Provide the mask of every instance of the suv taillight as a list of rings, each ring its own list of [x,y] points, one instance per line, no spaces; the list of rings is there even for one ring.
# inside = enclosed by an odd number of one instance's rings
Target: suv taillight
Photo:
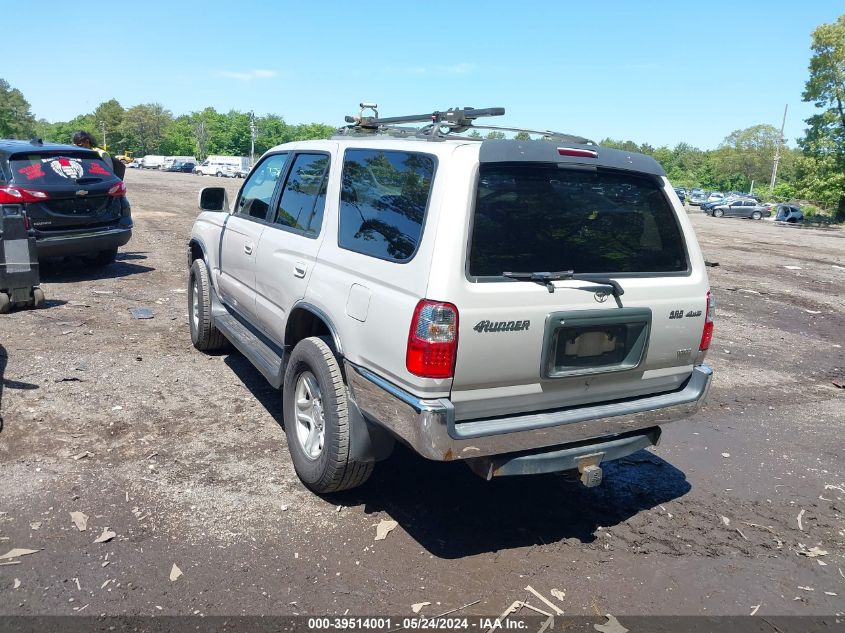
[[[0,187],[0,204],[16,204],[36,202],[40,202],[49,199],[48,193],[41,191],[27,189],[11,186]]]
[[[715,298],[711,296],[710,290],[707,290],[706,301],[705,321],[700,343],[699,351],[704,351],[708,350],[712,339],[714,327],[715,307],[716,305]]]
[[[453,376],[458,340],[458,310],[453,304],[433,301],[423,299],[417,305],[413,315],[408,338],[406,357],[406,366],[409,372],[417,376],[428,378],[449,378]]]
[[[124,196],[126,193],[126,187],[125,183],[121,181],[110,188],[108,192],[108,196],[117,197]]]

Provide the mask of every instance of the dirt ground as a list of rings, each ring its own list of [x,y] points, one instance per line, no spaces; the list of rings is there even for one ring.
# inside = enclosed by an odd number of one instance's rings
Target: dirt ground
[[[496,615],[527,594],[529,584],[550,598],[553,587],[566,594],[555,602],[568,614],[834,615],[845,611],[845,392],[832,383],[845,380],[845,231],[786,227],[767,221],[715,219],[690,211],[707,259],[719,315],[709,361],[717,374],[708,405],[697,417],[665,427],[661,445],[607,466],[603,486],[589,490],[558,475],[483,481],[459,463],[433,464],[399,448],[363,488],[323,499],[310,493],[297,480],[287,454],[279,396],[238,353],[207,356],[192,349],[187,326],[185,246],[201,185],[225,184],[232,199],[242,181],[130,170],[126,176],[137,229],[115,264],[96,272],[70,260],[41,268],[48,307],[0,316],[0,556],[15,547],[39,551],[0,563],[0,614],[410,614],[413,603],[428,602],[421,614],[434,615],[470,604],[458,613]],[[375,525],[384,519],[399,522],[385,540],[375,541]],[[133,320],[130,308],[151,307],[154,319]],[[88,515],[86,532],[75,528],[70,512]],[[106,528],[116,534],[108,543],[93,543]],[[169,579],[175,563],[183,576]]]

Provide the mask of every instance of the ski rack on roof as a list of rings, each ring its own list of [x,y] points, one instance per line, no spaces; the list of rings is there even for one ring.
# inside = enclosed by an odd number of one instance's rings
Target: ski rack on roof
[[[398,137],[414,137],[434,141],[438,141],[447,138],[458,138],[470,140],[484,140],[484,139],[458,135],[470,129],[485,129],[499,131],[520,132],[541,135],[544,139],[571,143],[595,145],[593,141],[583,137],[546,130],[476,124],[475,120],[480,117],[501,116],[505,114],[505,108],[499,107],[478,109],[470,107],[450,109],[424,114],[389,117],[379,117],[377,103],[361,102],[358,116],[346,116],[345,121],[349,124],[337,130],[340,135],[357,135],[361,136],[383,134]],[[410,127],[398,125],[406,123],[428,123],[420,127]],[[365,110],[372,110],[372,116],[364,116]]]

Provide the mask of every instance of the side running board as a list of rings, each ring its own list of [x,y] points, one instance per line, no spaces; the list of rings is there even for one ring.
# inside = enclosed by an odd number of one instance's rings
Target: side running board
[[[237,349],[252,362],[255,367],[261,372],[274,388],[280,388],[283,381],[284,353],[280,354],[268,345],[231,314],[224,315],[215,315],[214,324]]]

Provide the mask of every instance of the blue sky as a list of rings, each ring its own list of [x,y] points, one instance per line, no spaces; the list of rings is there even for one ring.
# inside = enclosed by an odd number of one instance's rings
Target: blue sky
[[[785,134],[793,147],[814,107],[801,101],[810,55],[810,32],[819,24],[834,21],[845,9],[841,2],[823,0],[752,2],[714,0],[707,2],[566,2],[432,1],[409,4],[371,0],[351,2],[264,2],[245,0],[182,2],[88,0],[84,2],[15,2],[4,7],[4,57],[0,77],[22,91],[37,118],[60,122],[91,111],[100,103],[114,97],[125,107],[156,101],[177,115],[208,107],[281,114],[289,124],[315,122],[343,125],[343,115],[356,113],[359,101],[377,101],[383,116],[421,113],[456,106],[505,107],[508,114],[489,123],[571,132],[599,140],[604,137],[671,146],[683,141],[704,149],[714,148],[732,131],[761,123],[780,125],[785,103],[790,105]]]

